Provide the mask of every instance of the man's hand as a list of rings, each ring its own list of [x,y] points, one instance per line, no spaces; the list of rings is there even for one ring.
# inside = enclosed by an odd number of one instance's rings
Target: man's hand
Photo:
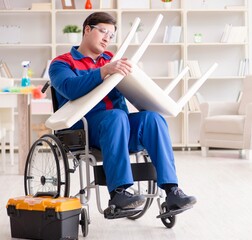
[[[108,63],[102,67],[101,68],[101,76],[104,80],[107,75],[111,75],[115,73],[119,73],[123,75],[123,76],[127,76],[132,70],[132,65],[128,59],[127,58],[124,58],[117,60],[113,62]]]

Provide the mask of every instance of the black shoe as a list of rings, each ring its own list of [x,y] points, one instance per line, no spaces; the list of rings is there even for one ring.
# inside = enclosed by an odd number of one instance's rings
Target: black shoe
[[[167,195],[166,199],[167,207],[169,210],[173,210],[185,208],[189,207],[196,203],[196,198],[193,196],[187,196],[180,188],[176,187],[172,187],[171,190],[171,192]]]
[[[145,201],[145,197],[142,195],[134,195],[128,192],[124,189],[117,189],[116,188],[114,197],[110,200],[109,201],[109,206],[114,205],[119,208],[124,209],[133,209],[138,207],[144,203]]]

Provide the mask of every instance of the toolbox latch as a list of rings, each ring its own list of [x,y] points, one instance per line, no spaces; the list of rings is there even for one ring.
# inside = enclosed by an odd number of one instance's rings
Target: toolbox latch
[[[56,217],[56,213],[54,208],[46,208],[45,213],[45,218],[48,219],[55,219]]]
[[[16,210],[16,206],[14,205],[9,205],[7,209],[7,212],[8,216],[18,216],[18,211]]]

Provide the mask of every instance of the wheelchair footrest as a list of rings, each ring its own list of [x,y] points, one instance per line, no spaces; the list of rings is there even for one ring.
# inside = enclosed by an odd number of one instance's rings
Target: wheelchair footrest
[[[104,210],[104,217],[107,219],[115,219],[119,218],[128,217],[132,216],[142,211],[142,209],[124,209],[116,208],[116,206],[114,205],[112,205],[110,206]]]
[[[192,208],[192,206],[187,206],[189,207],[179,208],[181,209],[170,210],[161,214],[156,217],[158,218],[165,218],[173,216],[181,213]]]

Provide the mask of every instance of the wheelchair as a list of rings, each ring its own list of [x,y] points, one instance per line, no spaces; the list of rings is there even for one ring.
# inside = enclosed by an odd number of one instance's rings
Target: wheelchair
[[[128,210],[119,209],[114,206],[109,206],[105,209],[102,208],[100,193],[100,186],[106,186],[106,178],[103,170],[102,161],[102,155],[99,149],[94,149],[89,146],[88,135],[88,125],[87,120],[83,117],[82,119],[84,128],[77,130],[64,130],[56,131],[52,134],[47,134],[42,136],[33,143],[29,151],[25,166],[24,181],[25,195],[34,195],[38,193],[51,193],[58,196],[65,197],[79,197],[82,207],[80,217],[80,222],[82,233],[85,238],[88,234],[88,225],[90,224],[89,203],[92,188],[95,192],[98,211],[108,219],[114,219],[124,217],[133,220],[137,219],[143,216],[149,208],[153,202],[154,198],[157,198],[159,213],[158,217],[167,228],[171,228],[175,225],[176,215],[183,210],[168,211],[166,202],[160,203],[163,196],[162,190],[157,187],[156,180],[156,171],[146,151],[142,151],[130,154],[132,171],[134,180],[134,185],[127,189],[135,194],[141,194],[145,196],[145,203],[140,207],[136,209],[126,209]],[[80,188],[76,194],[70,194],[70,188],[71,174],[75,174],[77,170],[79,173]],[[51,87],[53,110],[57,110],[57,106],[55,94],[53,87]],[[42,90],[44,93],[51,84],[47,82]]]

